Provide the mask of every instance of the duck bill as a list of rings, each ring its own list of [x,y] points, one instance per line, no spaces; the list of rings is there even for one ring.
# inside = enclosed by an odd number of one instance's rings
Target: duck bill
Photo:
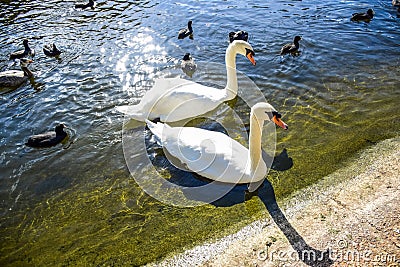
[[[249,52],[246,56],[254,66],[255,64],[256,66],[256,62],[252,54],[250,53]]]
[[[277,118],[276,114],[274,117],[273,115],[272,121],[277,125],[285,130],[289,129],[288,128],[288,125],[285,123],[279,118]]]

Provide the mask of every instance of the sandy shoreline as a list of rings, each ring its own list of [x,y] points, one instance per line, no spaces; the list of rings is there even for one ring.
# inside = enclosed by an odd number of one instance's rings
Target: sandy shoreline
[[[383,141],[363,151],[347,162],[343,168],[328,176],[315,185],[295,193],[283,201],[267,203],[265,205],[269,213],[268,218],[252,223],[238,232],[213,243],[207,243],[152,265],[159,266],[394,266],[400,266],[400,137]]]

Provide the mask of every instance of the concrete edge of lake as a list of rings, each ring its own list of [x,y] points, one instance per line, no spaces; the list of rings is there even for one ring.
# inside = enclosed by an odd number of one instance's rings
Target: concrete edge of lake
[[[149,264],[159,266],[314,266],[332,266],[382,264],[378,266],[400,266],[400,136],[380,142],[365,149],[347,161],[342,168],[320,180],[318,183],[297,192],[279,202],[278,215],[270,212],[270,216],[246,226],[236,233],[225,237],[215,242],[206,243],[157,263]]]

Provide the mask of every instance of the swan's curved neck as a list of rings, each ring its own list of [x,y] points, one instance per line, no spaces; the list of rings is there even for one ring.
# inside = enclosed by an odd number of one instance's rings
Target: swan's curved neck
[[[252,173],[256,172],[257,169],[261,160],[262,160],[261,140],[262,134],[262,129],[264,121],[259,119],[252,113],[250,117],[250,123],[249,150],[249,154],[251,166],[250,165],[251,169],[250,169]]]
[[[227,50],[226,49],[225,61],[227,73],[227,84],[225,88],[227,100],[230,100],[236,97],[238,90],[238,86],[236,70],[236,52],[233,48],[232,46],[229,46]]]

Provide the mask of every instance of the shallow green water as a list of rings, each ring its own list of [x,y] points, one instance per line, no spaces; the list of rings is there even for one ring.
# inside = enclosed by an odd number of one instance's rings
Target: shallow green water
[[[266,99],[280,111],[290,131],[277,130],[277,153],[286,148],[295,165],[285,172],[271,171],[268,177],[278,199],[310,184],[340,167],[342,162],[359,150],[376,142],[399,134],[400,94],[400,45],[399,21],[390,3],[366,1],[278,2],[274,4],[233,2],[138,2],[98,1],[95,10],[75,11],[72,2],[42,3],[13,2],[0,4],[1,70],[18,67],[16,63],[8,61],[8,54],[19,48],[20,38],[28,37],[37,52],[32,69],[39,73],[33,84],[28,83],[11,92],[2,92],[0,99],[1,143],[0,200],[0,266],[104,265],[142,265],[211,238],[224,235],[258,218],[269,216],[256,197],[244,202],[243,187],[238,187],[221,202],[193,208],[177,208],[166,205],[148,196],[138,186],[126,167],[121,140],[123,116],[114,110],[115,106],[138,101],[148,87],[142,86],[161,70],[174,69],[185,52],[191,52],[197,61],[223,63],[228,31],[243,29],[250,32],[250,41],[256,52],[257,67],[253,67],[243,58],[238,58],[238,69],[250,77],[263,93]],[[23,144],[28,135],[50,129],[58,121],[63,121],[76,131],[75,141],[67,150],[60,147],[43,150],[28,149]],[[279,48],[297,34],[303,35],[300,57],[279,58]],[[376,16],[370,24],[350,22],[347,15],[371,6],[376,10]],[[195,41],[176,41],[176,30],[184,26],[188,18],[194,19]],[[41,52],[42,44],[55,41],[64,52],[59,60],[47,59]],[[162,171],[167,179],[198,181],[198,177],[166,168]],[[245,119],[250,109],[239,100],[230,103]],[[213,83],[223,83],[226,70],[222,69],[211,78]],[[168,166],[162,154],[157,154],[160,168]]]

